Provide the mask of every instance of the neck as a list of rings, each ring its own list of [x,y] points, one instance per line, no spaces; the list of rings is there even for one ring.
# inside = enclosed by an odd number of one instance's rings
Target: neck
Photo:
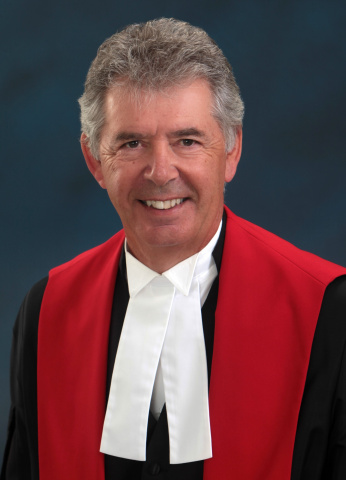
[[[196,251],[191,251],[193,250],[179,248],[175,249],[171,247],[158,247],[150,249],[143,249],[138,251],[137,249],[133,249],[131,245],[128,243],[127,247],[130,253],[142,263],[152,270],[160,274],[168,270],[179,263],[193,255],[202,249],[205,245],[201,246],[201,248]]]
[[[198,244],[191,245],[191,243],[185,246],[184,245],[164,246],[150,246],[146,248],[141,245],[140,248],[134,248],[134,245],[127,239],[127,250],[139,261],[152,270],[160,274],[168,270],[183,261],[201,251],[212,239],[218,230],[220,223],[219,223],[215,231],[202,242]]]

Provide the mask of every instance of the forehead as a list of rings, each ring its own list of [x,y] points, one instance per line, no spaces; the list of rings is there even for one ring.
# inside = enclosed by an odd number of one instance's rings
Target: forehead
[[[150,124],[165,125],[170,128],[186,127],[190,127],[194,124],[209,124],[215,121],[212,115],[213,98],[211,90],[207,80],[199,79],[184,85],[176,87],[171,87],[159,92],[144,90],[136,90],[125,85],[113,87],[107,92],[105,100],[105,126],[116,128],[121,126],[121,128],[132,128],[136,126],[150,126]]]

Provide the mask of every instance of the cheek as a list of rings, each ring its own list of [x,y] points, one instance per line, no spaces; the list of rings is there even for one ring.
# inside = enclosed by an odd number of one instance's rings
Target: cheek
[[[108,170],[104,176],[105,185],[108,195],[114,205],[118,200],[118,197],[120,197],[121,193],[121,180],[116,172],[110,171]]]
[[[113,189],[118,185],[122,182],[120,182],[121,176],[121,170],[119,167],[118,163],[113,160],[103,164],[103,173],[107,189]]]
[[[223,187],[225,180],[225,166],[222,162],[217,162],[215,158],[212,163],[208,165],[204,171],[203,178],[204,187],[205,191],[204,193],[208,196],[217,196],[220,191],[223,191]]]
[[[113,204],[122,205],[130,198],[132,192],[136,191],[136,179],[137,177],[133,168],[128,168],[127,165],[111,169],[108,173],[106,181],[106,187]]]

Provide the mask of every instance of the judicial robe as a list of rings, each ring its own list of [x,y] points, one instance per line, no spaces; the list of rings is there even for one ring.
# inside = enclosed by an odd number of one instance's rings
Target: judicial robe
[[[215,317],[215,331],[209,395],[213,458],[204,462],[204,480],[221,478],[255,480],[345,478],[345,382],[346,370],[344,352],[346,333],[345,323],[346,301],[345,281],[333,280],[346,273],[344,269],[297,249],[281,239],[237,217],[227,210],[226,234],[219,279],[219,287]],[[38,443],[41,480],[70,479],[96,480],[104,478],[104,457],[99,451],[106,402],[105,393],[109,324],[119,259],[124,237],[121,232],[106,243],[53,270],[50,274],[40,310],[37,364]]]

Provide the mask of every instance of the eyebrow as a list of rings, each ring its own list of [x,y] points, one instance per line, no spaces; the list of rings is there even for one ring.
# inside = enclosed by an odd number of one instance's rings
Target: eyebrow
[[[121,131],[116,134],[112,140],[111,145],[115,145],[120,142],[125,142],[133,140],[141,140],[147,137],[147,135],[137,132],[125,131]],[[193,136],[203,138],[207,136],[206,133],[200,130],[193,127],[189,127],[191,128],[186,128],[174,131],[168,133],[168,136],[173,138],[180,137],[188,137]]]
[[[142,134],[137,132],[131,132],[121,131],[123,132],[119,132],[113,139],[113,142],[111,143],[115,143],[124,141],[128,141],[134,139],[138,139],[140,140],[144,138],[146,136]]]
[[[186,136],[187,137],[191,136],[200,137],[198,138],[206,137],[206,133],[193,127],[189,128],[188,128],[175,131],[170,133],[169,135],[173,137],[182,137]]]

